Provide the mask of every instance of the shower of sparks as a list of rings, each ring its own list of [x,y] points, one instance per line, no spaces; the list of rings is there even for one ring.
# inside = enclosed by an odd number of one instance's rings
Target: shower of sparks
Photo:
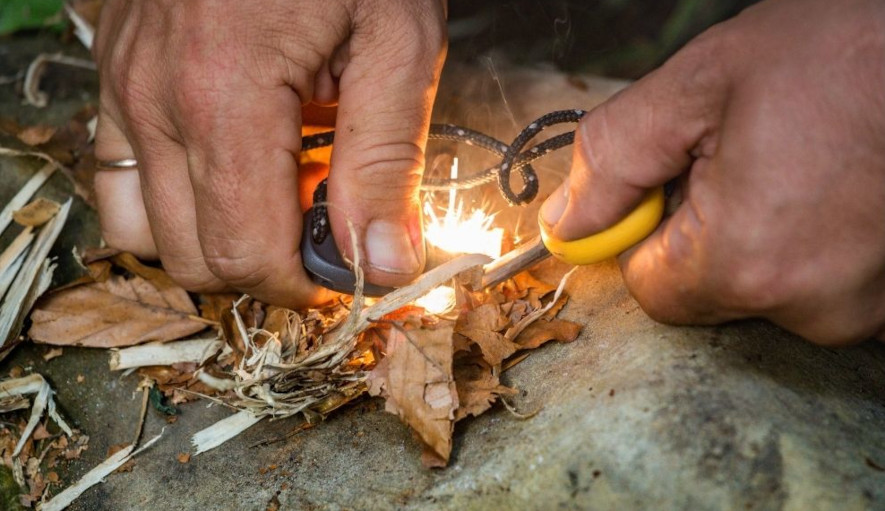
[[[478,209],[469,213],[465,212],[463,201],[456,201],[456,191],[452,188],[449,192],[448,207],[441,218],[429,200],[425,202],[424,209],[426,217],[425,236],[427,242],[451,254],[476,253],[484,254],[494,258],[500,257],[503,237],[503,229],[491,227],[495,216]],[[451,172],[452,179],[456,179],[458,175],[458,161],[455,157]]]
[[[415,301],[415,305],[423,308],[427,313],[440,315],[448,312],[454,308],[456,303],[456,299],[455,290],[449,286],[438,286],[430,291],[419,299]]]

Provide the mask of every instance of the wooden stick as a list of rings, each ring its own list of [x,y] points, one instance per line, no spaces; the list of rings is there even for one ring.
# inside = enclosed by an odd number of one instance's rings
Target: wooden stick
[[[121,370],[138,367],[157,365],[169,366],[177,363],[188,362],[201,363],[224,346],[223,341],[214,338],[184,340],[165,343],[151,343],[111,351],[109,366],[111,370]]]

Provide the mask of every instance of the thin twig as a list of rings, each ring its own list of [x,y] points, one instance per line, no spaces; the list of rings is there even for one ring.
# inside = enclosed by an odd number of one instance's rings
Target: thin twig
[[[49,63],[66,65],[95,71],[97,68],[95,63],[91,60],[72,57],[59,53],[55,54],[41,54],[36,57],[28,67],[25,77],[23,92],[27,103],[38,108],[44,108],[48,103],[48,95],[44,92],[40,91],[39,86],[46,67]]]
[[[134,438],[131,444],[133,446],[137,446],[140,440],[142,434],[148,406],[150,389],[150,386],[144,385],[141,405],[140,418],[136,426]]]
[[[532,418],[538,414],[543,408],[543,406],[540,406],[535,410],[526,414],[521,413],[516,410],[515,406],[511,405],[504,397],[500,397],[501,402],[503,403],[505,407],[512,415],[518,419],[522,420],[526,420]]]

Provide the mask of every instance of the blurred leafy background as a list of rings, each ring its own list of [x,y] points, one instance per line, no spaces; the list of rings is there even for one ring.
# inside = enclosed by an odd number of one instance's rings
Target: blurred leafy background
[[[50,28],[59,31],[64,25],[61,12],[63,1],[59,0],[0,0],[0,36],[11,34],[21,30]]]
[[[502,53],[514,63],[525,64],[551,62],[564,71],[585,72],[623,78],[637,78],[655,68],[690,39],[712,25],[736,14],[757,0],[501,0],[490,2],[478,2],[467,0],[449,0],[451,53],[461,58],[483,55],[491,51]]]
[[[474,0],[449,0],[450,38],[450,53],[457,58],[464,60],[494,53],[516,64],[551,63],[566,71],[587,72],[622,78],[636,78],[656,67],[691,38],[713,24],[736,14],[756,0],[498,0],[478,2]],[[0,0],[0,45],[4,36],[23,31],[61,30],[66,24],[61,13],[63,0]]]

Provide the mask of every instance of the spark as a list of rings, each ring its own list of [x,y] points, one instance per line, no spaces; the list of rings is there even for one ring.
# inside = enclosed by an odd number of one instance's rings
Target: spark
[[[454,308],[455,304],[455,290],[449,286],[439,286],[432,289],[426,294],[414,302],[417,306],[424,308],[427,313],[439,315],[448,312]]]
[[[463,200],[456,200],[456,190],[450,189],[448,200],[448,207],[441,218],[428,197],[424,207],[426,221],[425,232],[425,237],[428,243],[452,254],[479,253],[494,258],[500,257],[503,237],[503,229],[492,227],[494,216],[486,213],[480,208],[466,214]],[[450,176],[455,180],[458,176],[458,161],[455,157]]]

